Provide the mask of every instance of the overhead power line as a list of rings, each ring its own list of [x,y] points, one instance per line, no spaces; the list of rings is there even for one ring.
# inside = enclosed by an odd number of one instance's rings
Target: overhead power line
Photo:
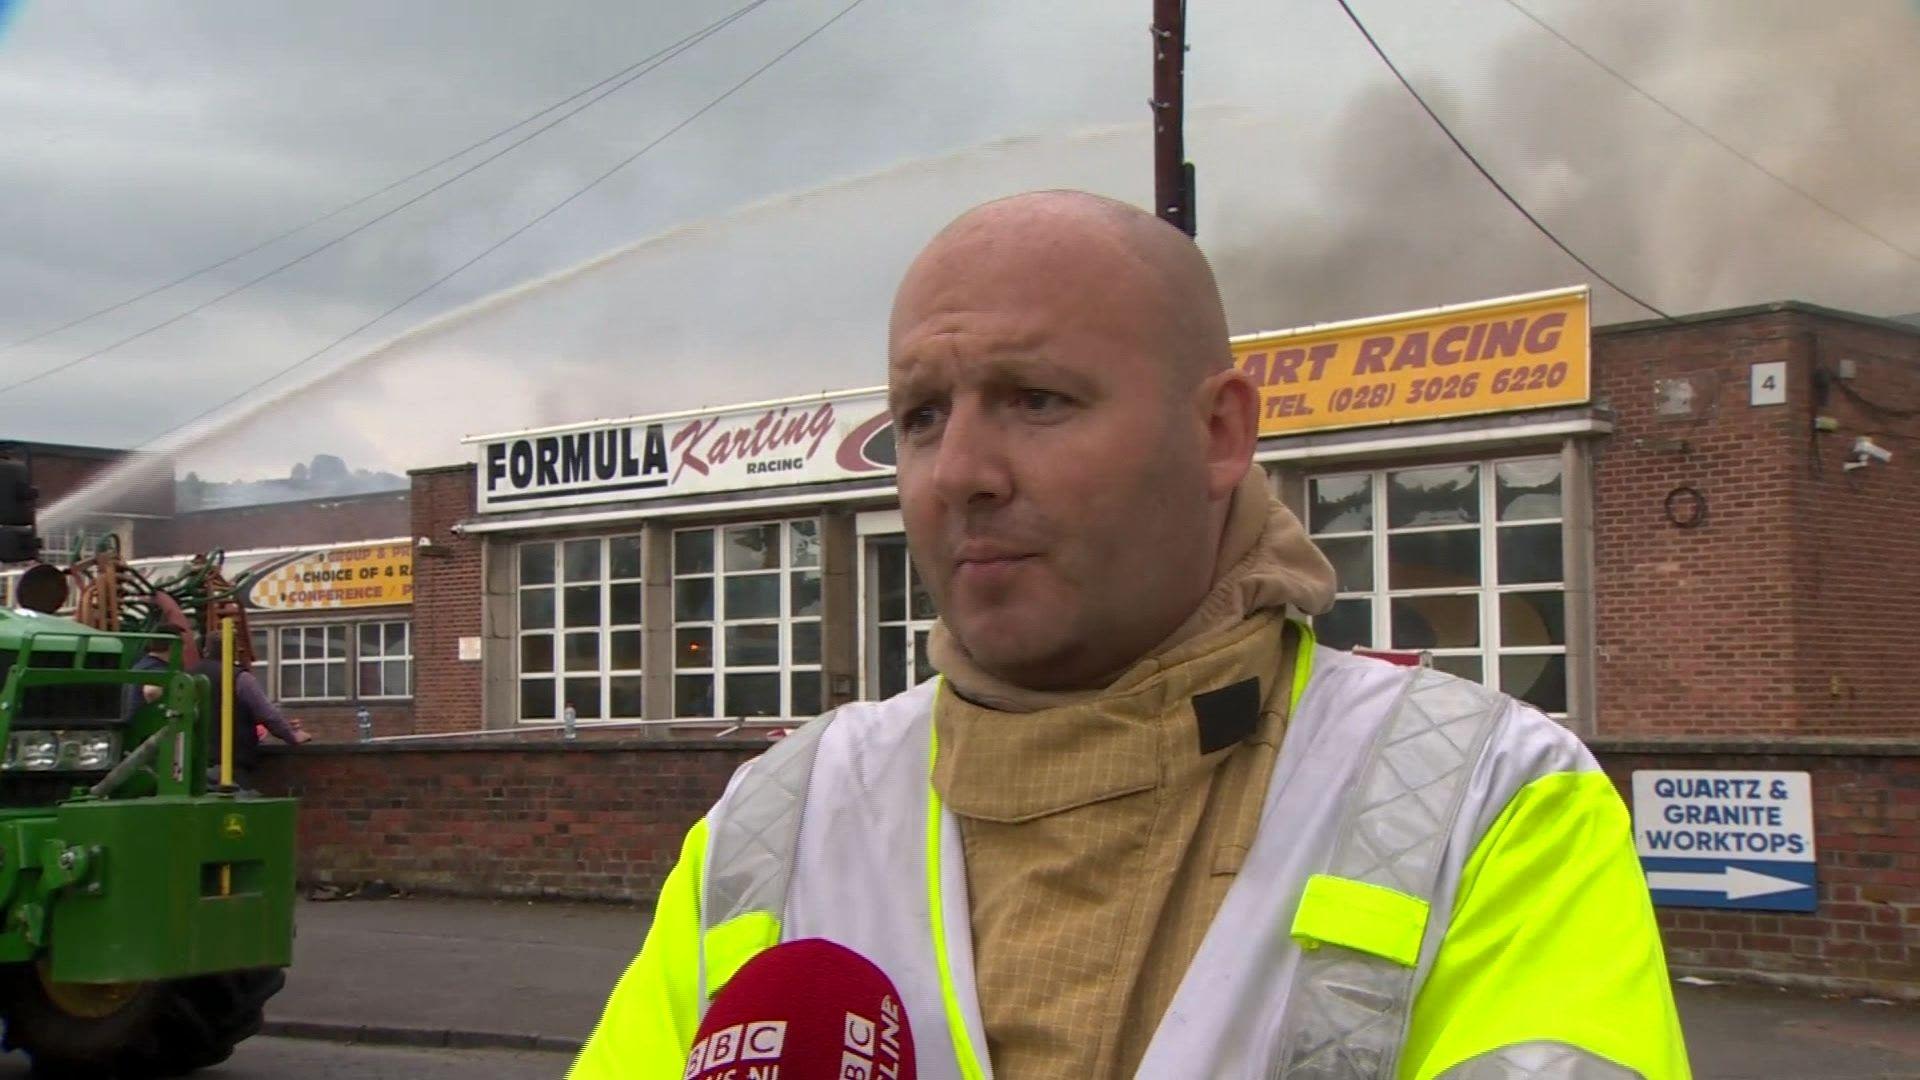
[[[599,89],[659,57],[682,43],[677,42],[631,64],[591,85],[548,105],[382,187],[241,250],[138,293],[76,317],[64,323],[0,345],[1,353],[41,340],[118,310],[217,270],[386,195],[518,129]],[[730,17],[736,17],[759,4],[751,4]]]
[[[1722,149],[1825,212],[1891,251],[1913,261],[1920,262],[1920,256],[1852,217],[1759,162],[1640,86],[1600,58],[1570,39],[1566,35],[1515,0],[1502,0],[1509,6],[1648,102]]]
[[[1435,111],[1384,50],[1346,0],[1335,0],[1373,51],[1408,93],[1458,151],[1507,203],[1559,249],[1594,277],[1634,303],[1664,319],[1673,317],[1616,283],[1573,250],[1528,209],[1490,172]]]
[[[852,0],[835,14],[704,105],[572,193],[404,299],[310,353],[255,382],[181,424],[147,439],[142,449],[193,426],[252,395],[256,391],[312,361],[391,316],[500,249],[544,221],[711,111],[848,15],[866,0]]]
[[[479,160],[378,215],[313,248],[220,293],[149,326],[89,352],[58,363],[35,374],[0,385],[0,393],[15,390],[73,368],[175,324],[313,258],[422,201],[507,154],[684,53],[769,1],[754,0],[638,63],[639,69],[619,78],[579,104]]]

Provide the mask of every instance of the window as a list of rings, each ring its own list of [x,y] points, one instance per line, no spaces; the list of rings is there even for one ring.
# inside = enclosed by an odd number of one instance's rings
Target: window
[[[1561,464],[1557,457],[1456,464],[1314,477],[1308,481],[1308,520],[1313,537],[1336,569],[1338,593],[1334,608],[1314,621],[1321,642],[1337,649],[1360,647],[1432,652],[1435,667],[1485,683],[1559,716],[1568,710]]]
[[[819,524],[815,519],[678,531],[674,537],[673,594],[674,598],[675,716],[682,717],[812,716],[822,708],[821,647],[822,578]]]
[[[279,696],[286,701],[344,699],[348,694],[347,626],[342,624],[279,627]]]
[[[526,543],[519,547],[518,571],[520,719],[527,721],[557,721],[569,706],[577,719],[636,719],[642,716],[642,615],[643,605],[642,538],[638,535]]]
[[[934,675],[928,653],[928,640],[935,618],[934,604],[910,560],[904,536],[876,536],[870,542],[870,592],[875,628],[873,673],[878,697],[884,700]]]
[[[253,672],[262,689],[270,698],[278,696],[273,679],[272,647],[273,629],[264,627],[250,627],[250,642],[253,658]]]
[[[363,698],[403,698],[411,695],[412,660],[410,642],[410,623],[406,621],[360,623],[357,632],[358,697]]]

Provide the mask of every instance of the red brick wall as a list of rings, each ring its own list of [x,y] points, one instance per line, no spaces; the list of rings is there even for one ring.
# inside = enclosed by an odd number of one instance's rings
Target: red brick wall
[[[434,548],[445,553],[431,556],[417,551],[414,563],[414,606],[415,722],[420,732],[472,731],[483,727],[481,663],[458,660],[458,638],[482,635],[482,545],[476,537],[454,535],[450,527],[473,516],[475,493],[473,469],[470,465],[418,471],[412,474],[411,511],[413,536],[430,538]]]
[[[144,555],[197,553],[215,548],[234,550],[268,547],[299,546],[406,536],[410,525],[408,492],[378,494],[208,510],[182,514],[165,523],[157,523],[140,534]]]
[[[303,880],[356,883],[377,878],[402,887],[468,895],[549,896],[651,901],[675,858],[682,834],[716,799],[734,770],[762,749],[755,745],[603,739],[571,744],[545,741],[316,747],[268,755],[260,787],[301,797],[300,869]],[[1663,747],[1657,743],[1601,742],[1596,748],[1607,771],[1630,802],[1630,772],[1639,769],[1705,768],[1809,771],[1815,795],[1820,907],[1814,915],[1660,909],[1670,962],[1677,970],[1761,973],[1828,986],[1869,986],[1904,996],[1920,996],[1920,747]]]
[[[403,888],[479,896],[534,896],[652,902],[677,857],[684,832],[709,808],[734,770],[762,748],[721,744],[597,742],[570,745],[549,741],[511,746],[394,746],[307,748],[268,756],[260,777],[261,790],[301,797],[299,869],[302,880],[356,883],[378,879]]]
[[[1679,970],[1753,972],[1830,982],[1836,989],[1858,982],[1920,997],[1920,746],[1873,754],[1798,752],[1784,745],[1775,752],[1600,752],[1602,763],[1630,804],[1630,775],[1634,770],[1689,768],[1809,771],[1814,795],[1819,904],[1814,914],[1661,908],[1659,918],[1671,966]]]
[[[1792,310],[1598,334],[1595,341],[1596,399],[1613,410],[1616,430],[1596,447],[1594,491],[1597,725],[1602,734],[1670,736],[1776,734],[1920,734],[1920,685],[1902,675],[1920,648],[1920,625],[1911,617],[1920,587],[1920,462],[1900,453],[1920,446],[1901,439],[1920,434],[1920,423],[1872,417],[1836,391],[1825,407],[1814,403],[1814,370],[1846,356],[1868,357],[1851,387],[1878,402],[1920,408],[1920,336]],[[1665,419],[1654,410],[1658,382],[1686,378],[1705,390],[1711,407],[1695,418]],[[1749,405],[1749,365],[1774,359],[1788,363],[1788,405],[1762,408]],[[1840,467],[1856,432],[1879,430],[1896,460],[1847,477]],[[1690,530],[1669,524],[1663,507],[1668,494],[1685,484],[1708,500],[1706,523]],[[1845,433],[1810,439],[1815,411],[1840,419]]]
[[[280,708],[287,717],[300,719],[304,727],[317,741],[335,743],[354,742],[358,740],[357,704],[306,704],[298,702],[280,702]],[[411,704],[404,702],[369,702],[367,707],[374,725],[374,734],[381,737],[410,734],[416,731]]]
[[[1804,464],[1808,435],[1798,432],[1803,466],[1795,471],[1796,592],[1803,599],[1795,605],[1795,695],[1802,731],[1811,734],[1886,734],[1920,736],[1920,685],[1912,676],[1920,651],[1920,527],[1920,419],[1881,415],[1853,398],[1906,411],[1920,410],[1920,337],[1828,319],[1819,323],[1813,358],[1822,367],[1833,370],[1843,358],[1856,361],[1857,379],[1835,385],[1818,411],[1839,421],[1841,432],[1819,436],[1816,471]],[[1868,434],[1894,458],[1848,474],[1841,467],[1858,435]]]

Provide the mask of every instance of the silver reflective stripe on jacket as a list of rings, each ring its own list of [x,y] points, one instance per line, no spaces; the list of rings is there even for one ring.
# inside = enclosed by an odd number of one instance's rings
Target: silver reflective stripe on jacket
[[[1387,888],[1431,904],[1438,889],[1443,849],[1460,811],[1468,781],[1505,711],[1505,698],[1478,685],[1426,669],[1415,669],[1388,720],[1377,733],[1353,788],[1347,792],[1327,872],[1334,876]],[[1277,1075],[1291,1080],[1392,1080],[1408,1023],[1416,970],[1388,959],[1326,943],[1304,953],[1296,969],[1283,1038],[1285,1059]]]
[[[1450,1069],[1440,1076],[1438,1080],[1645,1080],[1638,1071],[1620,1066],[1581,1049],[1560,1043],[1548,1042],[1529,1042],[1481,1054]]]
[[[700,924],[703,940],[706,932],[742,914],[758,911],[781,917],[789,891],[796,848],[819,740],[834,716],[831,711],[802,726],[745,767],[731,794],[711,815],[706,874],[700,892]],[[710,996],[702,947],[699,985],[702,1007]]]

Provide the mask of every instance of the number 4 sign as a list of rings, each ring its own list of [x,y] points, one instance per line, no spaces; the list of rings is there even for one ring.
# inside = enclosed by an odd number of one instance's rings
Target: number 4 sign
[[[1783,361],[1755,363],[1750,366],[1750,405],[1755,406],[1783,405],[1787,403],[1787,364]]]

